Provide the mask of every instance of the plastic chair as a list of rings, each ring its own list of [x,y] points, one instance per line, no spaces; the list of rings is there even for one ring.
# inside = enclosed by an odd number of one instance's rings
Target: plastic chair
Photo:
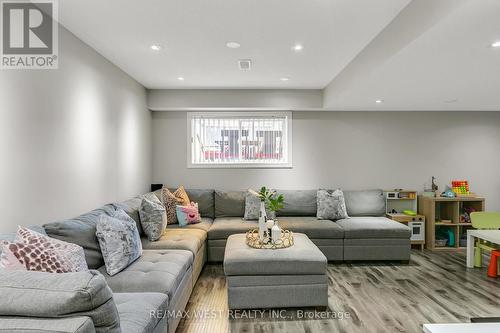
[[[491,250],[491,255],[490,262],[487,275],[489,276],[487,277],[496,278],[498,275],[498,263],[499,265],[498,257],[500,257],[500,251],[498,250],[493,250],[492,252]]]
[[[500,229],[500,212],[473,212],[470,214],[472,225],[475,229]],[[482,250],[489,252],[497,249],[492,243],[486,242],[478,240],[475,245],[474,260],[474,267],[482,267]]]

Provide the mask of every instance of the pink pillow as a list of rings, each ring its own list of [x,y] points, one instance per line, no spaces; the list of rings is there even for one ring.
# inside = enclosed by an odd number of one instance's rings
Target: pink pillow
[[[1,242],[2,252],[0,258],[0,267],[10,270],[27,270],[58,273],[84,271],[88,269],[85,259],[83,248],[75,244],[69,243],[52,238],[23,227],[19,227],[16,236],[15,242]]]
[[[186,206],[182,206],[178,205],[176,207],[176,211],[178,222],[180,226],[184,226],[189,224],[193,224],[200,223],[201,221],[201,217],[198,210],[198,204],[193,202],[190,203],[190,204]]]
[[[56,273],[62,273],[69,272],[69,269],[61,259],[56,251],[52,249],[39,247],[35,245],[25,244],[17,242],[9,242],[3,241],[1,245],[2,249],[2,253],[0,257],[0,266],[5,269],[10,270],[25,270],[45,272]]]
[[[60,264],[68,269],[67,271],[72,272],[87,271],[88,269],[83,248],[81,246],[71,243],[66,242],[53,238],[44,235],[24,227],[19,226],[16,237],[16,242],[17,242],[29,245],[33,245],[38,248],[43,249],[53,250],[60,259]]]

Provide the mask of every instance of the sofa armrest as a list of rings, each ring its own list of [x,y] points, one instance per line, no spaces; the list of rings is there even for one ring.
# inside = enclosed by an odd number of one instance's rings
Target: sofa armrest
[[[71,333],[94,333],[96,332],[91,318],[82,316],[65,318],[48,318],[26,317],[4,317],[0,316],[0,332],[9,332],[44,333],[50,332]]]
[[[90,271],[60,274],[29,271],[14,271],[0,270],[0,294],[2,298],[0,305],[0,313],[4,316],[50,318],[90,317],[97,332],[120,332],[119,317],[113,295],[104,278],[98,271]]]

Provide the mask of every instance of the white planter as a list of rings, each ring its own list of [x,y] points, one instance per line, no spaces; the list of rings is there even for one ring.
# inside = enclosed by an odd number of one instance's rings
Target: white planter
[[[265,232],[266,228],[266,224],[267,216],[265,206],[265,202],[261,201],[260,205],[259,220],[259,237],[262,242],[264,239]]]

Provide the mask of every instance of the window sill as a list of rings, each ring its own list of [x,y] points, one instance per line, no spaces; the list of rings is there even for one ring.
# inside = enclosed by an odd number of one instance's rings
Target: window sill
[[[189,169],[219,169],[223,168],[228,169],[292,169],[293,167],[291,163],[286,164],[214,164],[188,164],[187,167]]]

